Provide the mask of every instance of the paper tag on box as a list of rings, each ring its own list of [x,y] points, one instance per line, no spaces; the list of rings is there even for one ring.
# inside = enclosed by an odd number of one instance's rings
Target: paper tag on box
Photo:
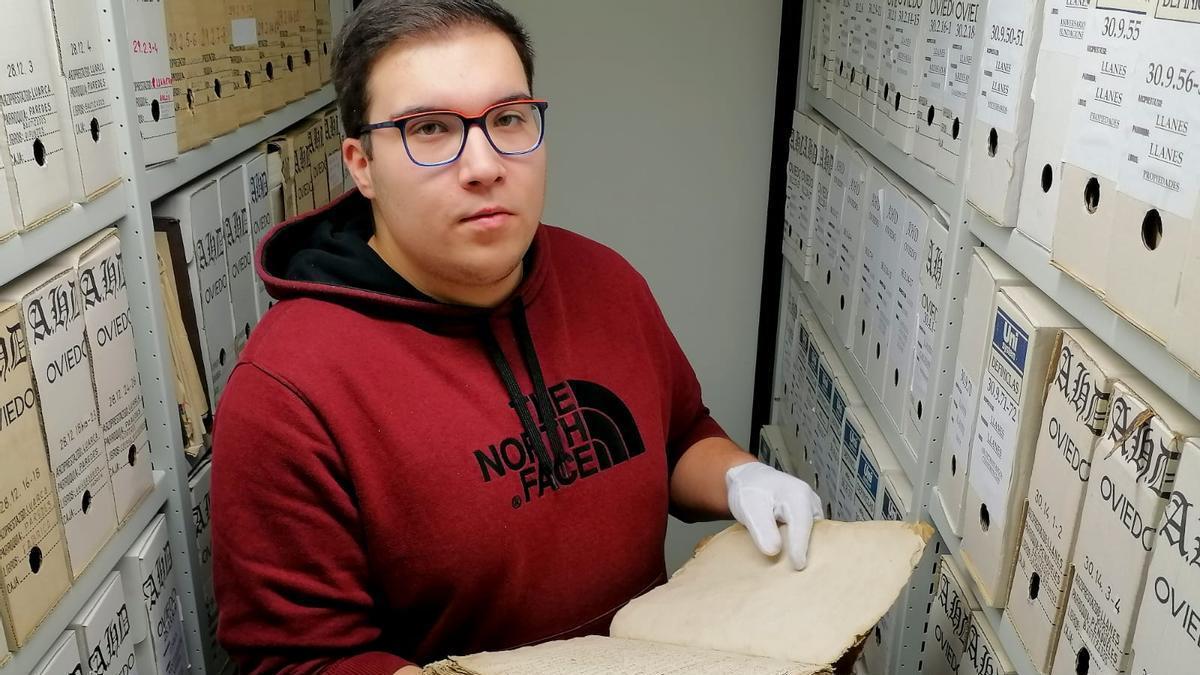
[[[1028,43],[1035,5],[1027,2],[992,2],[988,5],[983,37],[985,41],[982,60],[981,100],[977,104],[977,118],[987,125],[1011,134],[1016,132],[1022,82],[1031,48]]]
[[[1128,103],[1130,126],[1126,151],[1122,154],[1117,187],[1121,192],[1187,219],[1194,215],[1200,184],[1200,149],[1197,138],[1200,133],[1200,51],[1179,48],[1200,36],[1200,8],[1183,9],[1176,0],[1158,0],[1157,18],[1153,20],[1153,39],[1140,41],[1140,58],[1136,68],[1131,69],[1132,92]]]
[[[1078,55],[1082,47],[1091,8],[1094,0],[1046,0],[1041,50],[1070,55]],[[989,13],[993,4],[1025,4],[1023,3],[989,3]]]
[[[231,40],[233,46],[258,46],[258,40],[256,19],[255,17],[233,19],[231,22]]]

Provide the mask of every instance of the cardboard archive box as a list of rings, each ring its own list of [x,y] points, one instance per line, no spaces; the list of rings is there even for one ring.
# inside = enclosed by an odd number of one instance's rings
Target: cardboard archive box
[[[979,246],[972,257],[967,292],[964,300],[957,357],[938,476],[938,491],[947,520],[954,534],[961,534],[963,513],[966,500],[967,476],[983,377],[989,362],[990,344],[989,336],[994,325],[996,298],[1001,288],[1029,283],[1019,273],[988,249]]]
[[[133,76],[138,129],[142,140],[144,162],[148,166],[164,162],[176,157],[178,153],[177,124],[175,112],[173,70],[169,57],[169,41],[162,2],[158,0],[125,0],[126,28],[129,41],[130,65]]]
[[[178,585],[165,517],[160,514],[151,523],[121,560],[119,569],[126,594],[126,603],[134,622],[145,625],[148,639],[135,644],[136,656],[143,672],[153,672],[159,675],[185,675],[189,668],[181,608],[178,595]]]
[[[80,284],[75,268],[61,259],[56,259],[27,274],[0,290],[0,299],[20,303],[22,327],[26,341],[50,464],[57,490],[58,505],[66,539],[68,559],[74,578],[78,578],[116,530],[116,513],[112,486],[92,384],[92,356],[87,341]]]
[[[82,299],[88,349],[91,355],[94,393],[105,454],[111,479],[118,523],[123,523],[153,486],[147,425],[134,342],[134,327],[130,319],[129,301],[119,239],[115,229],[108,228],[62,254],[65,262],[77,269]]]
[[[23,645],[67,590],[71,581],[56,492],[41,425],[39,403],[34,384],[25,335],[20,318],[20,306],[10,301],[0,301],[0,415],[0,465],[5,469],[0,475],[0,522],[7,523],[0,542],[0,623],[6,636],[5,643],[15,649]]]
[[[1008,598],[1022,522],[1022,514],[1042,413],[1042,406],[1051,363],[1060,329],[1079,326],[1076,320],[1031,286],[1002,288],[997,297],[986,368],[982,375],[978,411],[968,470],[966,498],[963,521],[962,559],[966,570],[976,582],[982,604],[992,607],[1003,607]]]
[[[1006,609],[1026,651],[1038,671],[1049,673],[1061,628],[1072,555],[1083,501],[1091,471],[1094,450],[1105,428],[1115,380],[1133,374],[1133,368],[1093,335],[1082,329],[1066,329],[1060,335],[1046,391],[1042,422],[1037,441],[1015,573]]]
[[[1138,607],[1146,587],[1147,566],[1158,538],[1158,527],[1174,485],[1183,439],[1200,433],[1200,423],[1140,375],[1132,375],[1114,384],[1107,428],[1095,450],[1074,551],[1062,631],[1052,665],[1051,675],[1071,674],[1084,667],[1091,675],[1113,675],[1127,671],[1129,651]]]

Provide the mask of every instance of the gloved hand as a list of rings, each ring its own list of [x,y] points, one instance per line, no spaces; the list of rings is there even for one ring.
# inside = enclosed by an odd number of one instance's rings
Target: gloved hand
[[[736,466],[726,471],[726,482],[729,507],[736,520],[746,527],[756,547],[765,555],[773,556],[779,553],[783,543],[777,521],[788,524],[787,554],[794,568],[798,570],[804,569],[807,563],[807,553],[813,521],[823,518],[821,500],[808,484],[799,479],[758,462],[750,462]]]

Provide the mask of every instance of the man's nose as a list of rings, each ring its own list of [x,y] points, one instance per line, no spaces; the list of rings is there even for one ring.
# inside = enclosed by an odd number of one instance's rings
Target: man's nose
[[[465,186],[496,183],[502,181],[506,172],[503,159],[488,140],[482,128],[476,124],[466,130],[466,140],[459,163],[460,182]]]

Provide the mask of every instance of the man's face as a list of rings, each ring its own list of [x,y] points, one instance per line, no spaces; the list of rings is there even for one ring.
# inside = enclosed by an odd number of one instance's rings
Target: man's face
[[[542,214],[546,177],[545,150],[518,156],[499,155],[477,125],[470,128],[460,159],[446,166],[428,167],[416,165],[406,153],[400,131],[391,127],[371,132],[372,157],[368,161],[356,141],[349,141],[343,154],[364,196],[372,200],[376,226],[376,244],[390,264],[421,290],[441,298],[468,297],[519,278],[521,260],[534,236]],[[417,109],[455,110],[471,117],[502,100],[531,94],[520,59],[507,36],[492,28],[467,26],[442,34],[399,43],[384,53],[375,63],[368,81],[369,100],[368,123],[387,120]],[[475,217],[482,211],[503,211],[489,217]]]

